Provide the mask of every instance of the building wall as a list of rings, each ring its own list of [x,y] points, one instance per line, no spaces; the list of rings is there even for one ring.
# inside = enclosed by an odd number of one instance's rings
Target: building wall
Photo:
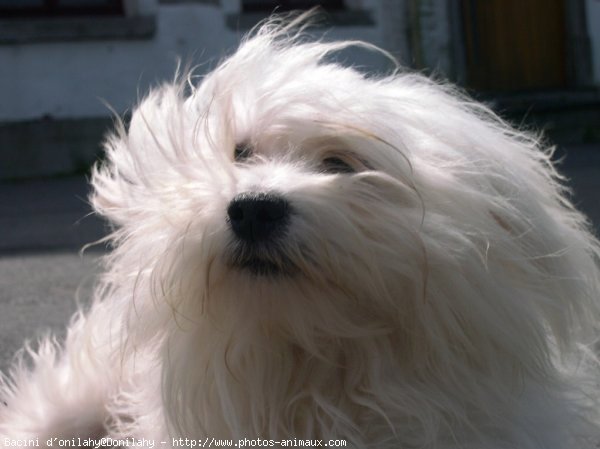
[[[203,63],[198,69],[199,73],[207,71],[236,46],[244,30],[238,31],[226,25],[228,11],[235,11],[235,2],[206,2],[163,3],[155,8],[157,23],[155,35],[152,39],[116,41],[83,41],[0,45],[0,122],[30,120],[45,117],[58,119],[108,116],[110,112],[104,102],[121,113],[131,106],[153,85],[172,78],[179,56],[184,62]],[[371,25],[337,27],[327,32],[327,39],[347,38],[365,40],[382,46],[383,35],[379,19],[381,12],[378,0],[364,0],[361,5],[374,19]],[[370,55],[363,51],[358,51],[347,59],[383,70],[387,65],[380,55]]]
[[[156,30],[151,38],[123,40],[90,40],[84,38],[66,41],[2,44],[3,26],[0,22],[0,180],[71,173],[85,170],[102,154],[100,144],[102,137],[111,126],[111,108],[121,114],[132,108],[149,88],[172,78],[180,57],[184,63],[199,64],[196,74],[205,73],[236,48],[240,38],[258,18],[240,14],[240,0],[125,0],[128,15],[150,15],[156,19]],[[312,32],[329,40],[355,39],[368,41],[391,52],[403,66],[434,72],[438,76],[460,81],[465,79],[464,64],[461,60],[460,15],[454,0],[346,0],[347,6],[369,20],[352,21],[352,15],[330,20],[329,24]],[[585,0],[592,53],[595,85],[600,86],[600,0]],[[386,72],[394,68],[381,54],[356,49],[342,54],[340,58],[364,70]],[[598,128],[593,122],[590,129]]]
[[[146,13],[154,11],[157,21],[155,37],[149,39],[118,41],[81,41],[38,43],[0,46],[0,122],[28,120],[44,117],[61,118],[84,118],[110,115],[104,101],[120,112],[126,111],[150,87],[173,76],[178,56],[186,62],[204,63],[199,69],[200,73],[209,69],[236,46],[242,32],[227,26],[226,16],[239,10],[239,0],[187,2],[170,2],[157,5],[154,0],[127,0],[131,4],[139,4],[138,10]],[[406,19],[408,0],[355,0],[349,3],[369,13],[373,21],[370,25],[336,27],[320,30],[327,33],[327,39],[345,38],[366,40],[389,50],[406,66],[426,67],[454,79],[455,66],[452,44],[452,30],[449,21],[449,3],[441,0],[424,0],[418,3],[418,22],[410,24],[411,18]],[[588,27],[590,37],[595,84],[600,84],[600,0],[586,0]],[[390,67],[381,57],[358,51],[346,58],[357,64],[381,70]]]
[[[592,56],[592,62],[595,84],[600,86],[600,0],[586,0],[586,9],[588,24],[588,32],[590,37]]]

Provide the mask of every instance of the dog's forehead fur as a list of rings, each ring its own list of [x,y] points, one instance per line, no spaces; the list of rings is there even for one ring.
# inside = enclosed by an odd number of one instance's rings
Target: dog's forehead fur
[[[383,168],[400,159],[381,154],[395,150],[391,141],[376,151],[372,144],[390,135],[408,135],[411,129],[421,129],[414,124],[428,107],[426,97],[431,97],[431,104],[440,99],[438,89],[422,78],[410,75],[371,77],[349,67],[344,67],[329,60],[328,55],[355,43],[300,43],[264,32],[246,41],[239,50],[193,87],[191,93],[186,92],[182,85],[177,89],[169,85],[150,94],[135,110],[129,133],[134,146],[137,135],[143,146],[157,146],[148,141],[148,125],[156,126],[153,116],[167,128],[174,120],[183,121],[180,132],[188,134],[180,139],[197,144],[193,151],[222,152],[231,157],[236,143],[247,143],[253,145],[259,153],[275,156],[295,150],[307,157],[315,149],[350,146],[354,137],[358,142],[352,150]],[[373,118],[389,115],[393,109],[394,126]],[[175,113],[175,109],[185,111],[185,116]],[[176,141],[164,147],[183,145]],[[397,126],[406,127],[406,134]]]
[[[128,138],[128,150],[142,165],[157,158],[143,158],[135,153],[155,151],[186,157],[201,154],[204,159],[232,160],[236,144],[251,145],[256,153],[273,158],[319,159],[326,151],[347,151],[362,158],[371,167],[401,177],[412,177],[410,165],[423,165],[442,172],[447,176],[459,171],[475,173],[474,166],[478,164],[493,164],[501,175],[512,176],[510,172],[520,172],[518,177],[530,177],[538,166],[532,159],[545,157],[535,149],[536,142],[531,139],[532,154],[515,165],[513,153],[502,148],[515,145],[515,135],[522,141],[530,138],[505,126],[485,107],[462,98],[454,89],[437,84],[421,76],[402,72],[386,76],[368,76],[354,69],[331,62],[327,56],[355,43],[300,43],[269,33],[268,29],[244,42],[236,52],[188,92],[183,82],[153,91],[134,111]],[[482,118],[474,121],[473,115]]]

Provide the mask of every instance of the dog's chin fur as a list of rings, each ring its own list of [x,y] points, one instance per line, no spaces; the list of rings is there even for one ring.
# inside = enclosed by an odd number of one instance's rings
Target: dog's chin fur
[[[114,224],[113,251],[105,260],[107,267],[90,310],[74,317],[64,345],[47,340],[29,352],[34,365],[18,360],[1,388],[0,435],[17,438],[91,436],[132,437],[170,441],[170,437],[293,438],[345,439],[352,448],[578,449],[594,447],[600,440],[597,360],[592,348],[599,326],[599,247],[582,215],[574,209],[551,162],[551,152],[532,136],[511,129],[487,109],[450,88],[415,74],[401,72],[374,78],[330,61],[332,54],[359,42],[311,43],[294,29],[303,21],[288,23],[273,19],[244,40],[237,52],[193,88],[180,79],[150,93],[134,111],[128,130],[121,126],[106,142],[107,162],[93,171],[93,205]],[[250,246],[237,241],[227,220],[227,206],[236,195],[250,192],[276,192],[293,207],[286,231],[268,244]],[[330,155],[345,159],[353,173],[330,171],[322,161]],[[234,161],[235,144],[252,148],[249,157]]]

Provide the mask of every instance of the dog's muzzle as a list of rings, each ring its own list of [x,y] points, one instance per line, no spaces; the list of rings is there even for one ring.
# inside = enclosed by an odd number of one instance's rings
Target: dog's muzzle
[[[235,238],[231,259],[231,264],[238,268],[246,269],[255,274],[263,275],[289,272],[290,263],[285,257],[283,252],[282,243],[290,222],[291,208],[289,202],[279,195],[272,193],[243,193],[236,196],[229,204],[227,210],[227,220]]]

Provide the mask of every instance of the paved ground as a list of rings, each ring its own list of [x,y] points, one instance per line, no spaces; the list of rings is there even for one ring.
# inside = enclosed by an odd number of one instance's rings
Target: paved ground
[[[35,253],[0,256],[0,370],[4,371],[15,352],[28,339],[33,341],[51,330],[61,336],[70,316],[76,311],[79,297],[83,306],[90,297],[91,287],[98,269],[98,253],[90,253],[81,257],[74,252]]]
[[[94,277],[99,271],[98,264],[102,249],[87,251],[83,257],[77,254],[82,245],[100,238],[104,232],[103,222],[94,217],[85,217],[90,212],[85,200],[87,196],[86,181],[82,176],[50,180],[27,181],[9,184],[0,184],[0,370],[6,369],[10,358],[26,338],[32,339],[49,330],[61,331],[77,305],[76,298],[78,294],[84,304],[88,299]],[[572,180],[577,202],[596,224],[600,226],[600,145],[571,148],[567,150],[563,170]]]
[[[60,333],[77,307],[77,297],[83,306],[88,301],[95,274],[99,272],[99,258],[102,253],[102,248],[87,250],[80,256],[79,251],[84,244],[95,241],[105,234],[104,223],[95,216],[89,216],[90,210],[86,200],[88,190],[86,178],[81,176],[44,180],[37,180],[6,184],[0,184],[0,370],[5,371],[12,356],[23,344],[26,339],[33,340],[50,331]]]

